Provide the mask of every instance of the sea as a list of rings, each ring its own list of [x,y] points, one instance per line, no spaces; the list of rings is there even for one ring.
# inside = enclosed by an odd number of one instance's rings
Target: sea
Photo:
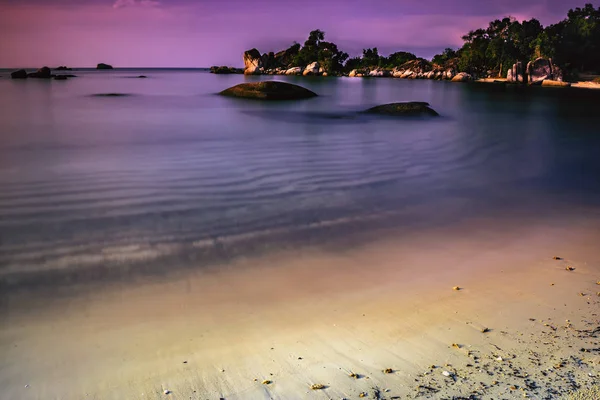
[[[547,221],[574,213],[584,214],[600,208],[600,91],[572,88],[523,87],[500,84],[373,78],[213,75],[205,69],[117,69],[106,71],[79,69],[66,72],[78,75],[65,81],[32,79],[10,80],[10,70],[0,70],[0,291],[26,287],[130,279],[145,275],[162,276],[183,269],[217,268],[237,258],[302,246],[354,246],[379,232],[409,235],[417,230],[478,218],[494,220],[536,216]],[[308,100],[269,102],[221,97],[217,93],[239,83],[273,79],[298,84],[319,94]],[[417,118],[366,117],[361,111],[376,105],[405,101],[426,101],[441,116]]]

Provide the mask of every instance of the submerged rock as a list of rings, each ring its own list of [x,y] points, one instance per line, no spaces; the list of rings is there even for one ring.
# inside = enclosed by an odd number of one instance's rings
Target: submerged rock
[[[365,111],[365,113],[372,114],[376,114],[394,116],[412,116],[423,115],[438,116],[439,114],[434,110],[430,108],[428,103],[424,102],[401,102],[397,103],[391,103],[373,107]]]
[[[54,80],[67,80],[68,78],[68,76],[66,75],[56,75],[55,77],[54,75]]]
[[[94,94],[91,96],[96,97],[123,97],[130,96],[130,94],[124,93],[97,93],[99,94]]]
[[[108,64],[102,63],[98,63],[96,69],[100,70],[104,70],[113,69],[113,66]]]
[[[307,89],[300,86],[284,82],[276,81],[263,81],[265,82],[243,83],[220,92],[221,95],[233,97],[267,100],[282,100],[303,99],[317,96],[317,94]]]
[[[18,70],[11,73],[11,78],[14,79],[26,79],[28,76],[26,70],[22,69],[20,70]]]

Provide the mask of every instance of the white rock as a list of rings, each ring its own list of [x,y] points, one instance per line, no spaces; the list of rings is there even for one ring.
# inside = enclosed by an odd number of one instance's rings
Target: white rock
[[[167,395],[171,394],[171,391],[167,389],[165,389],[163,393],[166,395]]]
[[[304,70],[302,74],[305,76],[310,75],[318,75],[319,73],[320,66],[318,62],[314,62],[310,64],[309,64]]]
[[[302,74],[302,68],[300,67],[293,67],[287,70],[286,70],[285,74],[288,75],[298,75]]]
[[[448,371],[443,371],[442,374],[443,376],[450,377],[452,374]]]

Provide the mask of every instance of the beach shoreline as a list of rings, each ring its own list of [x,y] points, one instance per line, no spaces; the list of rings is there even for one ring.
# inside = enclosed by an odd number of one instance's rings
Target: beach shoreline
[[[47,303],[30,295],[9,299],[10,307],[4,307],[0,337],[2,354],[2,386],[8,398],[140,398],[215,398],[238,399],[271,398],[451,398],[456,395],[465,398],[555,398],[573,390],[598,384],[600,360],[598,352],[599,301],[600,253],[595,248],[600,222],[586,219],[550,223],[522,224],[481,219],[416,233],[400,240],[393,236],[341,252],[303,249],[241,260],[218,270],[191,272],[168,279],[95,290]],[[325,385],[313,391],[311,385]]]

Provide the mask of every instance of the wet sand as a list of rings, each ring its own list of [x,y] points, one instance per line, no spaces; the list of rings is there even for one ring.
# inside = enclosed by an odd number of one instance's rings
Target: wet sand
[[[307,248],[239,260],[229,265],[131,285],[87,286],[76,295],[52,299],[19,292],[3,297],[0,336],[0,397],[8,399],[249,399],[468,398],[557,398],[574,390],[594,386],[600,379],[600,241],[600,220],[592,213],[582,217],[562,216],[552,220],[472,219],[456,225],[398,236],[389,231],[379,239],[341,251]]]

